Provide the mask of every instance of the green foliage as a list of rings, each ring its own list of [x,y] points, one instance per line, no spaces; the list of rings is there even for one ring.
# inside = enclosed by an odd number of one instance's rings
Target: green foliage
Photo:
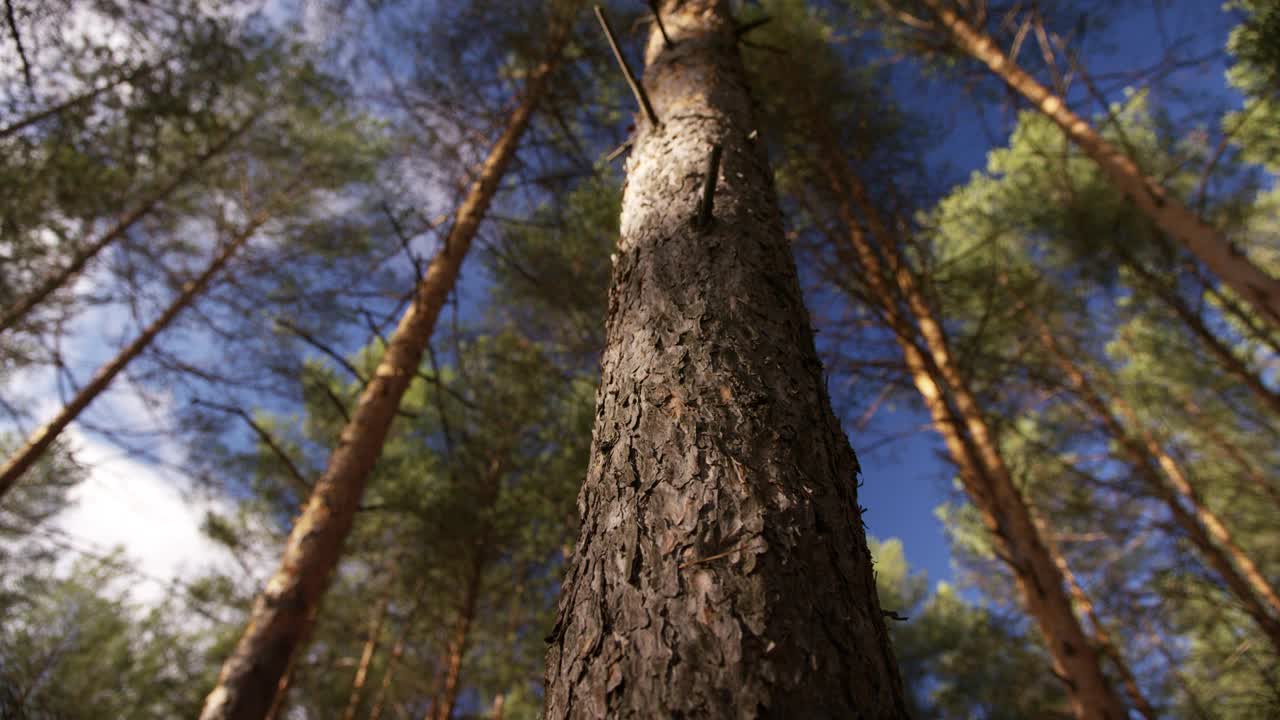
[[[1040,670],[1047,662],[1039,645],[1014,629],[1009,621],[962,599],[953,586],[941,582],[930,594],[926,574],[909,569],[900,540],[869,541],[876,564],[878,590],[882,606],[904,616],[907,620],[889,620],[894,647],[912,705],[912,717],[924,719],[1067,717],[1065,699],[1058,683]]]
[[[70,720],[106,717],[131,719],[196,716],[202,701],[201,690],[210,680],[206,639],[173,599],[147,608],[130,599],[128,590],[134,578],[133,570],[118,554],[107,558],[78,560],[68,573],[55,573],[51,562],[5,568],[0,578],[0,611],[5,617],[0,636],[0,715],[38,720]]]

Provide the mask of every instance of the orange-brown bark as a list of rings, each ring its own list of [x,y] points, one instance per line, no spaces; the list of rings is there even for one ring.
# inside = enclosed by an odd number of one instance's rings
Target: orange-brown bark
[[[420,580],[412,592],[414,603],[405,619],[399,635],[387,660],[384,670],[382,680],[372,702],[368,720],[380,720],[386,702],[386,698],[394,677],[393,672],[404,652],[408,635],[412,630],[414,620],[421,606],[421,595],[425,588],[425,580]]]
[[[238,646],[227,660],[201,714],[202,720],[259,720],[269,705],[274,689],[305,631],[307,612],[318,604],[354,521],[356,509],[384,443],[401,400],[417,370],[440,311],[455,284],[463,260],[536,107],[545,92],[568,35],[568,24],[558,22],[547,58],[530,71],[523,96],[472,185],[441,248],[430,263],[385,350],[372,379],[367,383],[319,481],[290,535],[281,563],[257,601]]]
[[[1177,524],[1275,646],[1280,651],[1280,596],[1250,557],[1238,544],[1220,517],[1203,503],[1180,466],[1149,431],[1142,428],[1136,414],[1122,399],[1112,398],[1113,411],[1082,370],[1059,345],[1048,328],[1037,319],[1031,318],[1042,344],[1070,382],[1084,405],[1097,416],[1112,437],[1120,444],[1131,463],[1150,488],[1166,505]]]
[[[457,620],[446,650],[440,689],[428,715],[424,720],[449,720],[455,708],[461,684],[462,666],[475,617],[480,594],[487,553],[487,548],[478,548],[471,567],[463,600],[458,612]]]
[[[827,180],[837,196],[840,214],[872,295],[879,299],[897,339],[913,381],[949,451],[961,471],[962,483],[987,527],[1003,550],[1029,614],[1034,618],[1045,639],[1057,674],[1064,679],[1074,712],[1080,718],[1125,718],[1128,712],[1103,671],[1100,660],[1073,609],[1062,572],[1053,559],[1030,513],[1030,508],[1014,482],[976,400],[952,358],[945,334],[900,252],[890,241],[893,236],[858,179],[836,160],[826,163]],[[871,238],[864,230],[853,203],[857,204],[871,229]],[[840,158],[838,153],[827,152],[829,158]],[[899,297],[908,309],[900,308]]]
[[[388,581],[388,586],[380,601],[376,606],[370,625],[370,629],[359,660],[346,707],[343,714],[343,720],[354,720],[357,712],[372,660],[377,648],[395,584],[395,576],[394,571]]]

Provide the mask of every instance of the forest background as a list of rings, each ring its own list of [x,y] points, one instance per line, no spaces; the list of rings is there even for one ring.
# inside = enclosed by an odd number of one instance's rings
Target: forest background
[[[18,717],[166,717],[198,715],[364,387],[372,380],[416,280],[455,235],[459,209],[553,46],[560,54],[443,309],[363,496],[334,578],[273,711],[289,717],[536,717],[542,702],[543,652],[580,519],[574,502],[586,473],[628,137],[642,114],[588,5],[556,2],[7,0],[0,97],[0,448],[12,456],[71,407],[64,430],[0,487],[0,715]],[[1059,565],[1074,613],[1128,711],[1143,717],[1260,717],[1280,710],[1280,420],[1280,333],[1273,319],[1125,195],[1061,130],[959,44],[936,10],[947,6],[980,30],[1260,269],[1280,275],[1280,13],[1265,1],[907,2],[732,2],[759,120],[834,407],[861,463],[859,497],[911,711],[919,717],[1047,717],[1074,714],[1073,673],[1042,639],[1052,613],[1028,608],[1018,590],[1021,550],[990,534],[971,478],[1005,474]],[[653,17],[646,2],[605,5],[633,66]],[[100,389],[91,378],[120,357],[127,361]],[[947,346],[932,345],[928,317],[940,318]],[[931,407],[924,388],[933,382],[951,401]]]

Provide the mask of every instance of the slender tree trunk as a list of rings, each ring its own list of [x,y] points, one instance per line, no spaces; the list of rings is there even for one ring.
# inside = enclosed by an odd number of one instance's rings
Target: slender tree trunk
[[[354,720],[357,712],[372,660],[376,651],[396,581],[395,573],[393,571],[388,579],[388,586],[380,601],[375,607],[368,636],[363,648],[346,707],[342,716],[343,720]]]
[[[671,45],[655,30],[647,42],[645,83],[660,125],[640,120],[627,170],[590,467],[579,501],[582,529],[561,595],[558,618],[549,640],[545,709],[547,718],[652,717],[906,717],[905,703],[878,600],[856,497],[857,462],[828,399],[763,148],[756,146],[750,98],[727,0],[668,0],[657,5]],[[703,190],[714,146],[723,150],[711,204]]]
[[[388,658],[381,682],[372,702],[368,720],[380,720],[386,701],[386,697],[392,683],[394,667],[400,660],[404,652],[407,636],[411,632],[414,620],[421,606],[421,596],[425,589],[425,580],[420,580],[413,591],[414,603],[405,619],[399,635]]]
[[[272,690],[303,634],[308,609],[318,604],[352,526],[361,495],[381,451],[400,402],[418,368],[439,313],[458,276],[459,270],[478,228],[558,63],[569,32],[568,20],[556,24],[547,58],[531,71],[521,101],[489,155],[461,207],[441,249],[431,261],[393,335],[370,382],[365,386],[350,421],[343,429],[327,466],[291,533],[280,566],[256,602],[242,639],[223,667],[216,685],[207,698],[200,720],[258,720],[270,702]]]
[[[1215,430],[1213,421],[1205,419],[1203,413],[1197,404],[1189,398],[1183,397],[1180,402],[1189,416],[1196,421],[1195,426],[1198,432],[1203,432],[1213,448],[1224,453],[1257,490],[1266,496],[1280,509],[1280,489],[1273,480],[1268,479],[1240,447]]]
[[[1060,566],[1056,563],[1022,493],[1016,485],[978,403],[952,359],[945,334],[900,252],[892,243],[893,234],[867,196],[860,180],[836,160],[842,156],[830,142],[825,150],[827,178],[838,199],[838,207],[871,294],[880,301],[904,355],[905,362],[935,426],[960,470],[965,488],[1012,570],[1026,609],[1035,620],[1045,640],[1057,675],[1063,678],[1074,713],[1080,718],[1126,718],[1128,712],[1102,669],[1101,661],[1074,611]],[[874,245],[862,230],[850,200],[858,203],[878,243]],[[900,307],[896,298],[903,297],[915,326]],[[924,341],[923,349],[917,345],[917,336]]]
[[[133,70],[120,76],[106,84],[54,105],[42,111],[34,113],[0,129],[0,139],[10,136],[27,127],[34,125],[61,114],[72,107],[91,101],[103,93],[126,83],[131,82],[150,72],[156,67],[152,64],[144,64]]]
[[[0,313],[0,332],[11,330],[33,310],[82,271],[88,263],[110,245],[124,237],[128,230],[176,192],[180,188],[192,180],[196,173],[213,159],[225,152],[232,144],[248,130],[257,119],[256,114],[240,124],[224,137],[185,166],[170,180],[119,219],[111,228],[76,252],[68,265],[45,278],[37,288]]]
[[[48,422],[31,435],[24,444],[0,469],[0,500],[10,491],[27,470],[35,464],[44,452],[59,436],[111,383],[126,366],[150,346],[157,336],[204,291],[213,279],[251,238],[257,230],[270,216],[265,209],[255,216],[244,230],[225,245],[201,274],[184,285],[178,297],[136,338],[110,361],[99,368],[88,383]]]
[[[1280,652],[1280,597],[1250,558],[1235,542],[1231,534],[1215,513],[1200,502],[1194,489],[1178,465],[1154,437],[1139,427],[1137,417],[1119,400],[1117,405],[1134,431],[1126,429],[1125,422],[1112,411],[1103,398],[1092,386],[1083,372],[1058,345],[1047,326],[1033,318],[1042,343],[1075,389],[1084,405],[1096,415],[1129,457],[1131,463],[1155,494],[1165,503],[1174,519],[1207,562],[1221,577],[1231,592],[1268,637],[1276,649]]]
[[[505,693],[498,693],[493,699],[490,710],[490,720],[502,720],[503,718],[505,703]]]
[[[1070,139],[1095,161],[1116,187],[1164,232],[1177,240],[1223,282],[1274,325],[1280,326],[1280,282],[1255,265],[1218,230],[1207,223],[1155,180],[1145,175],[1130,157],[1106,140],[1085,120],[1070,110],[1063,100],[1022,70],[998,48],[991,38],[969,24],[950,9],[946,0],[922,0],[947,29],[961,49],[983,64],[1060,127]]]
[[[457,620],[447,648],[440,689],[430,711],[424,720],[449,720],[455,708],[461,684],[461,672],[478,604],[485,567],[487,563],[488,547],[479,547],[472,563],[463,600],[459,608]]]
[[[1069,590],[1076,607],[1086,615],[1093,629],[1092,637],[1099,649],[1111,662],[1120,678],[1126,694],[1135,709],[1147,720],[1156,720],[1158,714],[1142,692],[1130,667],[1098,613],[1091,599],[1073,573],[1052,532],[1040,516],[1036,514],[1035,521],[1046,542],[1047,547],[1068,585]]]
[[[1249,389],[1272,413],[1280,417],[1280,395],[1266,386],[1259,374],[1253,371],[1232,350],[1223,340],[1210,330],[1202,317],[1171,288],[1153,273],[1142,267],[1135,261],[1126,258],[1128,265],[1147,286],[1149,290],[1166,305],[1218,360],[1222,367]]]

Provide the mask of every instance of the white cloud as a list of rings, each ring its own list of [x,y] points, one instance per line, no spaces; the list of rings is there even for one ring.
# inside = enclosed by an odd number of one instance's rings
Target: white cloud
[[[73,504],[53,520],[53,527],[74,540],[77,546],[105,553],[120,546],[140,571],[139,581],[131,589],[132,598],[141,603],[157,602],[166,593],[165,582],[186,581],[212,569],[235,573],[237,565],[229,552],[203,535],[199,527],[207,510],[227,512],[231,505],[226,501],[213,501],[194,498],[182,479],[175,478],[142,461],[130,457],[110,444],[78,431],[73,426],[68,433],[78,460],[91,469],[88,478],[72,492]]]

